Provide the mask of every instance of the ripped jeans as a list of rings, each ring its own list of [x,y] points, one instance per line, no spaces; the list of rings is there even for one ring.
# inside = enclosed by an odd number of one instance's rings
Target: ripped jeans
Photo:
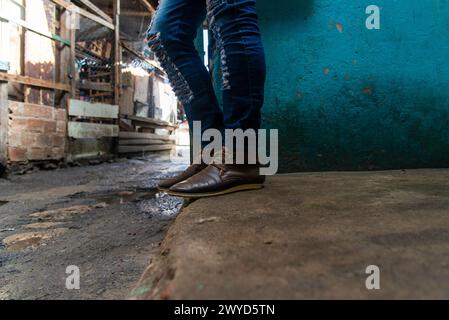
[[[255,0],[161,0],[147,35],[148,45],[155,54],[167,74],[174,91],[184,107],[191,129],[193,121],[202,121],[202,131],[212,128],[222,131],[226,129],[259,129],[261,124],[261,110],[263,103],[266,68],[264,51],[258,26]],[[221,57],[223,110],[220,109],[213,87],[210,75],[194,46],[194,40],[199,29],[206,17],[216,42],[217,50]]]

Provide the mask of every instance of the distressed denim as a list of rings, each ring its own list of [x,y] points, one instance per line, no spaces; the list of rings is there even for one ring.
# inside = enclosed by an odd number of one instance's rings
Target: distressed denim
[[[212,128],[221,130],[226,129],[259,129],[261,124],[261,109],[263,104],[266,67],[264,51],[258,26],[255,0],[161,0],[147,35],[148,45],[155,54],[167,74],[174,91],[184,107],[191,129],[193,121],[202,121],[202,131]],[[215,40],[217,52],[221,57],[223,110],[220,109],[213,87],[210,75],[194,45],[195,36],[206,17]]]

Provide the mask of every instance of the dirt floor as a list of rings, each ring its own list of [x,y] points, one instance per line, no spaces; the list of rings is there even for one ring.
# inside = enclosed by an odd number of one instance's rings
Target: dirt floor
[[[182,205],[182,200],[156,193],[155,186],[160,177],[170,175],[184,168],[185,163],[172,163],[143,158],[88,166],[37,172],[23,175],[13,175],[7,179],[0,179],[0,299],[113,299],[126,298],[142,273],[150,262],[150,257],[158,252],[167,227],[177,214]],[[66,290],[66,268],[73,265],[79,267],[81,290]]]
[[[344,173],[315,173],[269,177],[265,189],[199,200],[186,207],[171,226],[158,257],[154,259],[134,290],[134,299],[350,299],[449,298],[449,180],[449,170],[413,170],[407,171]],[[367,290],[377,282],[368,276],[376,275],[370,265],[378,268],[380,289]]]

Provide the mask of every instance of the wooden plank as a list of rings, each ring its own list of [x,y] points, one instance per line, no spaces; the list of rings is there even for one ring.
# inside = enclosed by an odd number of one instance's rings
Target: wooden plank
[[[175,130],[171,127],[167,127],[159,125],[157,125],[146,122],[133,121],[133,125],[137,127],[148,129],[163,129],[171,131]]]
[[[115,30],[115,26],[107,21],[93,14],[92,14],[85,10],[81,9],[79,10],[80,14],[87,18],[104,26],[112,30]],[[57,0],[59,1],[61,0]]]
[[[163,72],[161,68],[159,67],[157,63],[153,61],[148,59],[142,54],[131,48],[124,43],[122,43],[122,47],[129,52],[142,60],[143,60],[149,64],[153,67]]]
[[[75,98],[76,97],[77,79],[78,71],[77,73],[76,56],[76,29],[72,28],[71,28],[69,32],[70,32],[70,41],[71,45],[70,50],[70,55],[69,59],[70,63],[70,69],[69,69],[71,77],[70,86],[70,94],[71,98]]]
[[[114,44],[114,103],[119,106],[120,100],[121,78],[121,55],[120,32],[120,26],[121,0],[114,0],[113,4],[114,16],[115,29]]]
[[[76,82],[80,90],[81,89],[86,90],[103,91],[108,92],[112,92],[114,91],[112,86],[111,83],[95,82],[84,80]]]
[[[120,139],[119,141],[119,145],[157,145],[170,144],[174,144],[174,141],[169,141],[150,139]]]
[[[141,152],[158,151],[172,150],[174,146],[170,144],[171,145],[160,145],[140,146],[119,146],[119,153],[123,154],[124,153],[137,153]]]
[[[114,105],[99,103],[91,103],[73,99],[69,99],[69,116],[90,117],[99,118],[114,119],[118,119],[119,109],[118,105]]]
[[[0,164],[6,167],[8,155],[7,149],[8,143],[8,131],[9,127],[8,122],[9,115],[8,88],[8,83],[0,81]],[[9,41],[10,33],[10,26],[5,22],[0,21],[0,60],[5,61],[8,65],[9,70],[9,62],[8,62],[10,51]],[[5,1],[0,0],[0,12],[6,11],[7,5]],[[2,71],[0,71],[0,75],[6,74],[7,69],[2,67]]]
[[[164,121],[158,120],[151,118],[142,117],[136,116],[131,116],[133,115],[129,116],[125,116],[125,118],[131,120],[137,124],[140,124],[141,126],[148,125],[148,127],[154,127],[164,129],[166,128],[175,129],[177,128],[177,126]]]
[[[72,138],[78,139],[82,139],[91,138],[96,139],[104,137],[118,137],[119,128],[117,125],[103,124],[90,123],[80,122],[68,122],[68,136]]]
[[[143,17],[151,17],[154,15],[150,12],[144,11],[126,10],[121,10],[121,16],[126,16]],[[113,12],[111,10],[107,10],[104,12],[111,13]]]
[[[116,29],[115,28],[113,24],[100,17],[85,10],[81,8],[80,8],[72,3],[68,2],[64,0],[51,0],[52,2],[57,4],[68,10],[73,10],[71,9],[76,8],[77,13],[78,12],[85,17],[90,19],[112,30]]]
[[[33,78],[26,76],[16,75],[12,74],[0,73],[0,81],[7,81],[36,87],[43,88],[58,90],[70,92],[71,88],[70,85],[65,84],[41,79]]]
[[[42,37],[42,36],[25,30],[22,55],[23,57],[23,72],[12,72],[14,73],[33,78],[45,80],[51,83],[61,81],[56,73],[57,63],[56,51],[59,46],[50,39]],[[48,16],[43,7],[42,1],[25,1],[24,13],[27,23],[41,30],[45,30],[51,32],[56,32],[55,27],[56,17],[52,14]],[[35,88],[28,86],[24,91],[24,102],[48,105],[54,105],[56,96],[55,93],[41,88]]]
[[[82,3],[87,7],[107,21],[112,24],[114,20],[103,11],[90,1],[88,0],[78,0]]]
[[[123,120],[125,119],[120,119],[119,122],[120,130],[123,131],[127,131],[134,132],[135,129],[133,125],[127,121]],[[122,105],[121,107],[120,105],[120,111],[124,110],[123,109]]]
[[[153,139],[169,141],[170,140],[175,140],[175,137],[173,136],[166,135],[162,135],[151,133],[130,132],[125,132],[121,131],[119,134],[119,138],[124,139]]]
[[[130,146],[137,146],[156,145],[162,145],[167,144],[167,142],[162,140],[144,139],[124,139],[126,140],[120,139],[119,141],[119,145]]]
[[[60,105],[65,108],[66,106],[67,98],[71,98],[72,84],[71,53],[72,48],[71,45],[58,48],[56,48],[56,63],[55,67],[57,70],[55,73],[55,78],[58,82],[66,84],[71,87],[71,91],[67,94],[61,91],[62,92],[57,93],[56,102],[55,100],[56,105]],[[60,36],[71,40],[71,31],[70,26],[66,23],[68,14],[66,10],[56,8],[57,17],[59,18],[59,25],[60,23],[59,32]],[[76,93],[76,86],[75,91]]]
[[[8,140],[7,142],[8,132],[8,118],[9,114],[8,109],[8,84],[0,82],[0,164],[6,165],[7,161],[7,146]]]

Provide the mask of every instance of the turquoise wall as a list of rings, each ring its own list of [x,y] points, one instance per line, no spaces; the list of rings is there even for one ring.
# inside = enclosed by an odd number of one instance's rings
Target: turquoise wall
[[[265,128],[278,128],[280,136],[280,161],[281,171],[354,170],[429,167],[449,167],[449,0],[258,0],[259,17],[267,55],[268,75],[263,119]],[[365,25],[367,6],[373,4],[381,7],[381,30],[368,30]]]

